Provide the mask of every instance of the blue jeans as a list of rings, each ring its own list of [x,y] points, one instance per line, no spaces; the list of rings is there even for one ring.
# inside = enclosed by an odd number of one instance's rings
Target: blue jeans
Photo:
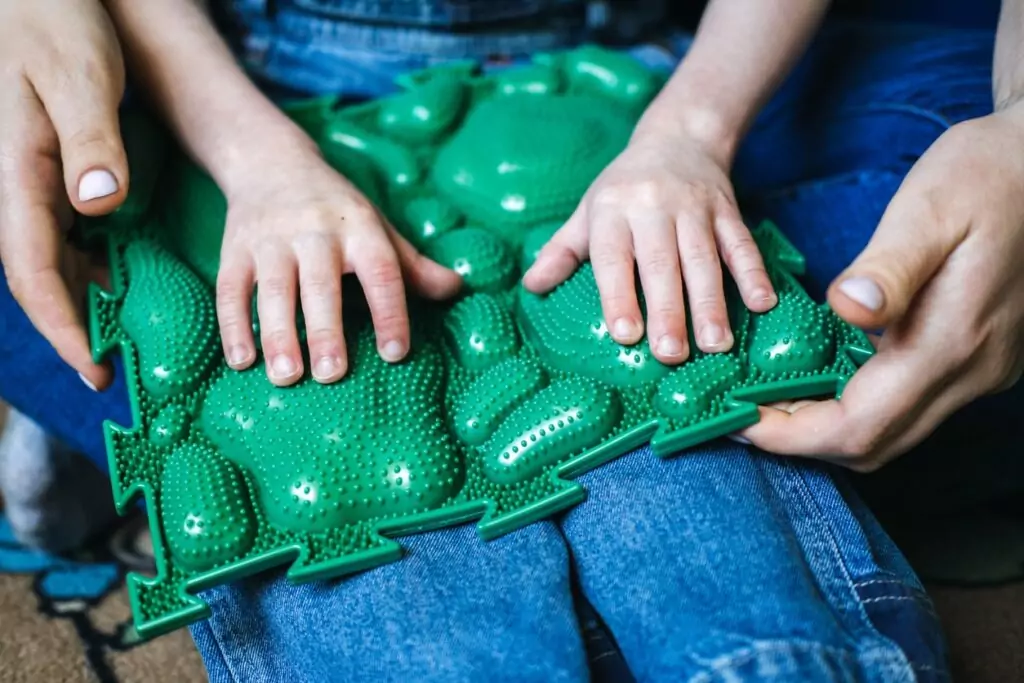
[[[281,575],[262,576],[205,592],[214,616],[192,629],[213,681],[340,680],[571,680],[635,678],[641,680],[941,680],[947,678],[944,645],[934,611],[918,580],[842,474],[820,464],[769,457],[732,443],[714,443],[672,460],[659,460],[643,449],[583,476],[589,500],[556,520],[532,525],[490,543],[480,542],[471,527],[458,527],[404,539],[406,559],[341,581],[288,586]],[[810,290],[818,292],[864,245],[908,166],[949,124],[990,111],[991,34],[958,31],[887,30],[849,26],[834,28],[817,44],[758,121],[737,161],[736,180],[750,214],[774,217],[810,259]],[[86,391],[32,332],[4,290],[0,295],[0,394],[103,465],[99,418],[128,421],[122,385],[89,403]],[[320,43],[308,54],[257,33],[251,39],[266,46],[267,74],[296,76],[291,88],[316,91],[316,74],[332,74],[323,89],[346,89],[335,75],[352,73],[364,95],[388,90],[387,76],[420,63],[386,62]],[[670,55],[647,47],[640,54],[670,67]]]

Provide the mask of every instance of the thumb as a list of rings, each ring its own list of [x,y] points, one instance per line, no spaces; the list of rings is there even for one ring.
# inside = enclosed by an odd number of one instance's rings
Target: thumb
[[[905,196],[911,188],[902,188],[890,203],[869,243],[855,261],[833,282],[828,291],[828,301],[837,314],[852,325],[866,329],[878,329],[890,325],[904,316],[918,293],[941,267],[963,237],[952,229],[946,212],[940,207],[931,206]]]
[[[129,175],[127,159],[120,132],[118,109],[124,90],[124,67],[119,53],[97,55],[92,49],[85,47],[91,53],[76,60],[69,60],[62,66],[68,72],[57,79],[46,73],[34,75],[33,83],[57,134],[59,140],[65,187],[71,205],[80,213],[87,215],[103,215],[111,212],[121,205],[127,196]]]

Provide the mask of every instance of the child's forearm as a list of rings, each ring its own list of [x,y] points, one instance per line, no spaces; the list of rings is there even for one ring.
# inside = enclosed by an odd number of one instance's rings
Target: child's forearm
[[[666,86],[645,113],[638,126],[636,135],[677,135],[681,133],[700,140],[718,157],[730,162],[741,139],[758,112],[791,69],[819,25],[830,4],[828,0],[710,0],[690,50]]]
[[[269,155],[285,146],[312,146],[312,142],[252,84],[216,31],[200,0],[106,0],[121,35],[132,74],[141,84],[189,153],[229,192],[235,170],[254,164],[253,155],[264,149]]]

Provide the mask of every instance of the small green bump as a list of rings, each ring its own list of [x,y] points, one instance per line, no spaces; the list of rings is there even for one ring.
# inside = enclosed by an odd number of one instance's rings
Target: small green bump
[[[191,419],[189,412],[182,405],[170,404],[163,408],[153,420],[149,428],[150,440],[156,445],[162,447],[173,446],[187,436]]]
[[[462,276],[466,288],[475,292],[498,292],[511,286],[515,278],[515,262],[508,249],[499,238],[490,232],[479,228],[467,227],[444,233],[427,244],[427,253],[435,261],[454,270]]]
[[[445,316],[445,335],[449,348],[461,366],[472,371],[481,371],[511,357],[518,351],[520,344],[517,332],[510,313],[495,297],[480,292],[461,300]]]
[[[787,293],[780,297],[779,303],[768,313],[753,316],[753,330],[749,350],[749,361],[752,366],[770,375],[783,375],[821,371],[831,365],[835,354],[835,339],[830,318],[825,309],[803,294]]]
[[[464,444],[478,446],[490,437],[504,419],[516,408],[539,391],[544,386],[545,380],[544,374],[535,362],[518,358],[510,358],[488,370],[473,382],[456,407],[453,419],[453,429]]]
[[[714,400],[723,396],[731,388],[738,385],[744,378],[744,369],[742,363],[732,354],[709,354],[687,363],[675,370],[659,382],[654,398],[655,407],[663,415],[682,424],[690,424],[705,416],[712,406]]]
[[[557,382],[542,390],[515,410],[492,437],[479,449],[483,456],[484,473],[493,482],[509,485],[519,483],[539,475],[546,469],[585,449],[595,446],[612,433],[622,416],[621,405],[615,393],[598,383],[590,380],[578,379]]]
[[[405,187],[417,182],[421,175],[421,170],[413,153],[405,147],[380,136],[371,133],[342,117],[338,117],[326,125],[325,131],[327,139],[323,144],[328,149],[333,146],[350,150],[372,160],[381,171],[387,182],[399,187]],[[335,149],[330,152],[331,156],[340,154],[340,149]]]
[[[448,202],[436,197],[419,197],[408,202],[405,207],[404,215],[409,228],[407,236],[415,245],[421,246],[440,235],[448,232],[462,223],[463,218],[460,212]]]
[[[451,127],[463,110],[465,99],[465,87],[462,81],[452,77],[440,74],[408,91],[383,101],[378,114],[378,125],[383,133],[401,141],[420,144],[435,140]]]
[[[209,446],[186,444],[173,452],[166,463],[161,481],[161,514],[168,545],[175,559],[184,567],[194,571],[203,571],[242,557],[254,543],[256,524],[249,503],[249,491],[238,469]]]
[[[549,96],[560,92],[562,88],[562,80],[560,72],[548,65],[536,64],[517,69],[508,70],[498,75],[496,83],[496,92],[501,95],[517,95],[524,94]]]

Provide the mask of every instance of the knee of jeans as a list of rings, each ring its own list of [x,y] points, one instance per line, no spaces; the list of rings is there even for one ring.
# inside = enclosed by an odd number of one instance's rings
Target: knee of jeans
[[[699,650],[682,653],[667,651],[645,673],[645,678],[653,680],[678,680],[683,673],[687,681],[708,683],[743,680],[772,681],[801,681],[809,683],[844,680],[916,681],[913,666],[898,648],[882,639],[836,646],[813,641],[789,639],[754,640],[742,642],[727,636],[720,639],[709,639]]]

